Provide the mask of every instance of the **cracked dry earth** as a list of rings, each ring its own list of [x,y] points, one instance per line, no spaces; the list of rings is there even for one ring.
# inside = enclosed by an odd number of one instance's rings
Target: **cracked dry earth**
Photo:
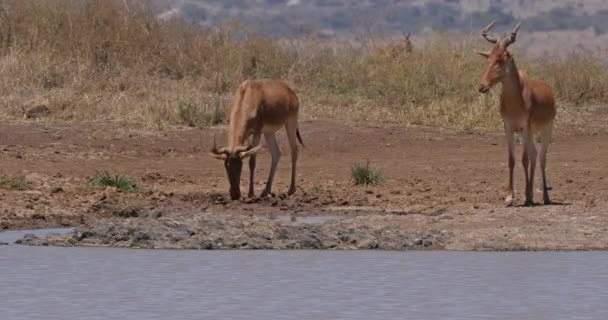
[[[300,128],[306,146],[301,153],[298,170],[298,192],[287,198],[290,164],[287,144],[283,131],[278,138],[283,152],[274,186],[275,196],[269,199],[245,199],[235,202],[228,200],[227,186],[222,163],[207,156],[214,135],[223,129],[193,129],[157,132],[127,131],[114,124],[52,124],[5,122],[0,125],[0,176],[22,175],[31,184],[29,190],[0,189],[0,230],[74,226],[74,232],[41,239],[27,235],[20,243],[36,245],[66,245],[136,247],[140,248],[259,249],[315,248],[320,249],[431,249],[482,250],[603,249],[608,247],[608,134],[600,130],[585,132],[568,128],[557,128],[548,158],[548,176],[555,205],[522,207],[523,172],[520,164],[516,168],[517,207],[502,207],[507,175],[505,138],[501,132],[466,134],[414,127],[352,127],[328,121],[301,121]],[[126,174],[136,179],[140,188],[134,192],[95,188],[88,183],[88,177],[100,170]],[[368,161],[385,172],[386,182],[378,186],[354,186],[350,179],[351,165]],[[259,156],[256,191],[261,192],[269,167],[269,151],[262,149]],[[535,201],[542,200],[538,175],[535,185]],[[243,170],[242,188],[246,187],[247,168]]]

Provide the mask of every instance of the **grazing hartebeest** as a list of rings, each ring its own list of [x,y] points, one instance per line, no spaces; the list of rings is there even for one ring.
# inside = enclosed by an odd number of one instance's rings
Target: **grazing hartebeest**
[[[551,203],[545,174],[547,149],[551,139],[553,123],[556,113],[556,108],[553,94],[551,89],[545,82],[529,79],[524,71],[518,70],[512,55],[507,49],[515,40],[520,24],[515,27],[510,36],[499,39],[488,34],[495,21],[482,30],[482,36],[489,42],[495,44],[489,52],[477,52],[489,61],[481,80],[479,91],[486,94],[496,83],[502,83],[502,93],[500,99],[500,113],[503,120],[508,144],[509,164],[509,179],[508,194],[505,200],[506,206],[512,206],[514,198],[513,179],[513,174],[515,162],[514,153],[514,132],[521,132],[524,148],[522,158],[522,162],[525,172],[526,187],[525,198],[525,206],[533,205],[533,184],[537,153],[533,137],[534,133],[540,133],[541,139],[540,162],[543,184],[543,196],[545,205]]]
[[[413,49],[412,43],[410,39],[411,33],[402,32],[403,38],[397,43],[392,44],[382,47],[378,47],[373,50],[373,54],[380,57],[389,58],[396,58],[401,55],[405,53],[411,53]]]
[[[250,176],[249,197],[254,197],[254,174],[256,163],[256,153],[260,147],[260,138],[263,133],[271,153],[272,159],[269,177],[265,188],[261,196],[265,197],[271,194],[272,183],[281,153],[276,139],[275,132],[285,125],[291,151],[292,166],[291,183],[288,194],[292,195],[296,190],[296,164],[298,156],[298,148],[296,139],[303,145],[301,137],[299,133],[297,120],[299,109],[299,100],[295,92],[285,83],[279,80],[246,80],[240,84],[233,97],[230,113],[228,136],[228,146],[217,149],[215,142],[215,137],[211,155],[215,158],[223,160],[230,183],[230,195],[232,200],[238,200],[240,196],[240,181],[243,159],[250,156],[249,164]],[[246,140],[253,135],[251,144],[246,145]]]

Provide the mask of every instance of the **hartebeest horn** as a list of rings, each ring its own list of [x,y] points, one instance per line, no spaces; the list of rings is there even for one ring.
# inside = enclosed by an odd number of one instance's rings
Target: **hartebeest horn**
[[[217,158],[223,158],[227,157],[229,153],[227,149],[224,147],[218,149],[216,143],[216,135],[214,135],[213,142],[213,146],[211,150],[212,156],[214,156]]]
[[[409,31],[408,33],[402,32],[403,36],[406,40],[410,40],[409,39],[411,35],[411,34]]]
[[[489,32],[496,22],[496,20],[495,20],[488,25],[482,30],[482,35],[488,42],[493,43],[497,43],[498,40],[495,37],[488,34]]]
[[[502,40],[502,44],[505,49],[510,45],[516,41],[516,39],[517,33],[520,27],[521,23],[518,23],[511,33],[510,37],[506,38]]]
[[[249,146],[239,146],[235,148],[234,153],[237,154],[241,152],[247,151],[248,150],[252,148]]]

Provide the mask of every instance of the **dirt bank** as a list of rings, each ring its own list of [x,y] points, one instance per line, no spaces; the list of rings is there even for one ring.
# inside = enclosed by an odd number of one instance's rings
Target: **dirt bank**
[[[213,136],[219,129],[166,131],[159,133],[128,131],[111,124],[46,125],[27,123],[3,123],[0,127],[0,174],[8,177],[23,176],[29,185],[23,190],[0,188],[0,229],[16,229],[67,226],[76,227],[75,234],[46,240],[26,239],[26,244],[99,245],[166,248],[376,248],[397,249],[420,248],[473,249],[579,249],[608,248],[608,136],[601,130],[586,131],[558,128],[549,154],[548,173],[553,199],[559,204],[550,206],[503,208],[503,194],[507,178],[506,149],[503,135],[499,132],[467,134],[424,128],[351,128],[334,122],[302,121],[301,129],[306,147],[301,154],[298,176],[298,193],[286,198],[290,166],[285,137],[281,134],[279,139],[284,155],[279,165],[274,198],[227,202],[227,184],[221,163],[206,156]],[[140,188],[135,192],[122,192],[90,186],[87,178],[100,170],[122,173],[134,177]],[[381,186],[359,187],[350,183],[350,165],[367,162],[382,169],[387,179]],[[264,149],[259,159],[256,192],[260,192],[268,172],[270,154]],[[516,166],[517,205],[522,205],[523,176],[521,166]],[[542,199],[542,192],[535,190],[536,201]],[[317,220],[304,217],[325,216]]]

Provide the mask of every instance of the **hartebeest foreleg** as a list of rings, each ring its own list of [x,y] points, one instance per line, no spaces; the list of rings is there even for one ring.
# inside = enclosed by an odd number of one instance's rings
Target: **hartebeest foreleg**
[[[543,186],[543,196],[544,204],[548,205],[552,203],[549,196],[547,183],[545,170],[546,168],[546,156],[552,133],[552,122],[548,126],[541,131],[541,140],[540,161],[541,171]]]
[[[248,195],[250,198],[254,196],[254,183],[256,163],[256,154],[253,154],[250,158],[249,162],[250,176],[250,182]],[[251,145],[254,147],[258,146],[260,144],[261,136],[261,132],[257,132],[253,134],[252,143]]]
[[[515,162],[515,150],[514,131],[510,126],[505,123],[504,128],[505,126],[505,132],[507,140],[508,150],[509,179],[507,194],[505,201],[505,206],[512,206],[514,199],[514,190],[513,181]]]
[[[271,166],[269,175],[266,186],[261,196],[263,198],[271,195],[272,185],[274,177],[277,167],[281,154],[280,149],[277,142],[275,133],[273,132],[271,133],[266,133],[264,134],[266,142],[270,151],[271,155]]]
[[[533,205],[533,186],[536,163],[537,155],[535,144],[533,140],[533,134],[532,134],[529,126],[524,129],[522,135],[524,147],[524,151],[522,157],[522,163],[524,167],[526,184],[525,201],[524,205],[529,206]]]

